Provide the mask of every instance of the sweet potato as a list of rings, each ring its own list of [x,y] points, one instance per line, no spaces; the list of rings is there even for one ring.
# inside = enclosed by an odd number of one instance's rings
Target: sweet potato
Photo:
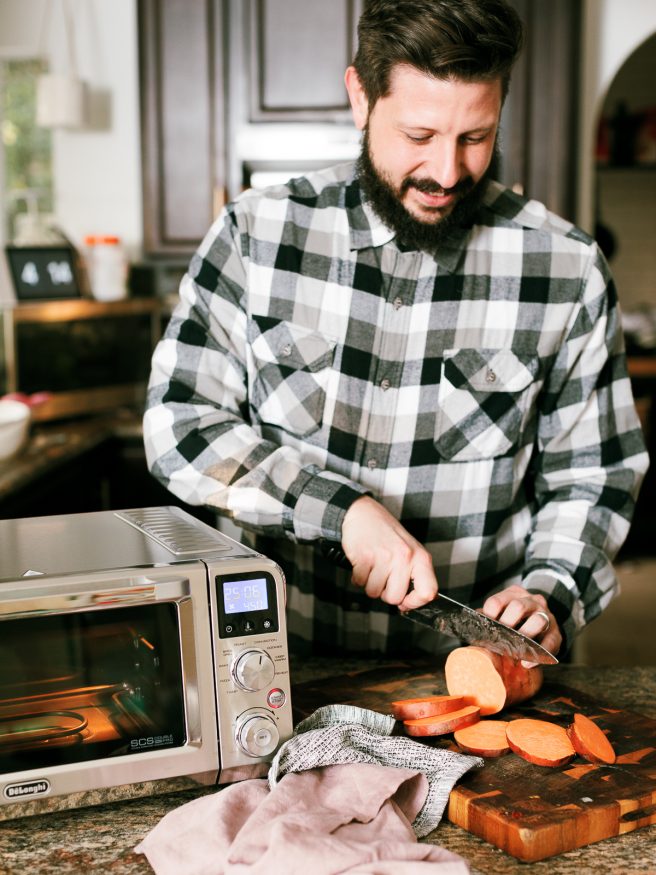
[[[448,692],[452,695],[463,695],[479,706],[482,716],[495,714],[509,706],[527,700],[540,689],[543,679],[542,669],[538,666],[526,669],[521,662],[495,653],[483,647],[473,645],[455,649],[448,655],[445,665],[445,675]]]
[[[461,696],[441,695],[436,695],[395,701],[391,703],[392,712],[395,719],[400,720],[416,719],[433,716],[457,710],[463,707],[467,704],[465,697]]]
[[[576,752],[565,729],[557,724],[542,720],[525,718],[510,721],[506,729],[506,735],[510,748],[517,754],[531,763],[542,766],[557,767],[565,764],[575,757]]]
[[[572,722],[568,728],[567,733],[575,750],[580,756],[593,763],[600,763],[613,764],[616,759],[615,751],[604,733],[597,724],[581,713],[576,713]]]
[[[413,736],[434,736],[449,733],[479,721],[480,713],[478,706],[469,705],[459,710],[436,716],[413,719],[403,721],[403,727],[407,734]]]
[[[459,747],[463,752],[484,757],[497,757],[508,753],[510,749],[506,734],[507,721],[499,720],[482,720],[477,723],[455,731],[454,738]]]

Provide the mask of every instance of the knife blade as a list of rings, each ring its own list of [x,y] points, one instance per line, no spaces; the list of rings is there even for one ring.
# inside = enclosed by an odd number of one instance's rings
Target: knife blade
[[[439,592],[435,599],[424,606],[399,613],[402,617],[428,627],[443,634],[460,639],[470,644],[483,646],[497,653],[514,659],[544,664],[558,664],[557,658],[536,641],[515,629],[497,621]]]
[[[558,664],[558,659],[540,644],[517,630],[491,618],[439,592],[436,598],[422,607],[398,613],[403,617],[451,637],[457,638],[471,644],[483,646],[497,653],[514,659],[543,664]],[[323,540],[318,543],[324,556],[332,562],[348,570],[352,567],[340,544]]]

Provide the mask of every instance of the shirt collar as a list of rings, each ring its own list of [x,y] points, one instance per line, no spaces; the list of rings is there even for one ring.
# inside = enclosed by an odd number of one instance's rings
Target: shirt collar
[[[381,246],[391,241],[395,236],[395,232],[386,226],[367,202],[363,200],[360,186],[354,169],[345,187],[345,205],[348,218],[350,233],[350,248],[356,250]]]
[[[354,167],[345,187],[344,202],[348,218],[350,235],[350,249],[357,250],[385,245],[395,238],[395,232],[383,223],[367,201],[363,197]],[[472,228],[462,228],[454,232],[441,246],[435,257],[435,261],[442,267],[453,273],[457,268],[472,233]]]

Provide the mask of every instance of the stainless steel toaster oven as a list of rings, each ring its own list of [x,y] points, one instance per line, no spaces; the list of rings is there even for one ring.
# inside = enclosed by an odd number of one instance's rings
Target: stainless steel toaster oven
[[[201,522],[175,506],[0,521],[0,819],[215,783],[220,784],[265,774],[273,754],[292,731],[289,666],[285,625],[283,573],[274,562]]]

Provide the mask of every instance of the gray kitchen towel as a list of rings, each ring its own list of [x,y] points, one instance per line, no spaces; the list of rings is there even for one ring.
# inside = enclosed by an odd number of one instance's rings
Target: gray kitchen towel
[[[392,716],[354,706],[335,704],[320,708],[296,726],[293,736],[282,745],[272,762],[267,776],[271,790],[286,773],[303,771],[329,765],[353,763],[367,763],[420,771],[427,777],[429,788],[425,803],[412,823],[413,830],[418,837],[426,836],[439,825],[453,785],[471,768],[484,766],[482,759],[430,746],[403,736],[391,736],[396,722]]]

